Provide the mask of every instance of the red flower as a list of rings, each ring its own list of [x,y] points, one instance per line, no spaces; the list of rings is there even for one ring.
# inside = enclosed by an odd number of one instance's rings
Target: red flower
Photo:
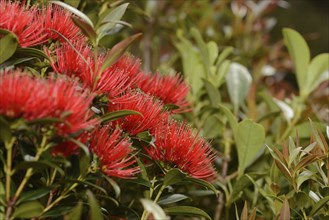
[[[85,129],[95,124],[96,120],[89,120],[92,114],[93,113],[89,110],[89,106],[93,98],[87,91],[77,91],[78,86],[76,83],[67,81],[62,78],[56,79],[49,79],[45,80],[31,77],[16,70],[15,72],[0,74],[0,114],[11,118],[22,117],[29,121],[41,118],[59,118],[63,120],[63,122],[57,122],[55,125],[59,134],[63,135],[76,132],[82,129]]]
[[[75,48],[68,44],[64,44],[55,51],[57,57],[56,62],[52,57],[52,56],[48,50],[45,51],[51,59],[51,65],[55,72],[67,75],[71,77],[77,77],[81,80],[82,84],[92,91],[98,94],[102,93],[106,93],[110,98],[116,97],[123,93],[130,85],[129,77],[125,69],[117,68],[107,68],[101,74],[99,71],[104,61],[104,56],[99,56],[96,64],[94,60],[94,55],[89,46],[81,42],[80,42],[75,45]],[[96,70],[96,65],[97,67],[97,73]]]
[[[168,118],[168,114],[162,111],[163,106],[162,103],[156,100],[152,97],[148,95],[142,93],[134,92],[129,92],[121,97],[111,100],[109,106],[109,112],[120,110],[133,110],[141,113],[141,115],[135,114],[137,115],[130,115],[120,119],[116,120],[114,123],[120,126],[123,130],[128,132],[132,135],[135,135],[139,133],[155,127],[163,120],[165,120]]]
[[[180,112],[184,110],[190,105],[186,99],[187,93],[188,95],[189,90],[188,86],[187,86],[179,75],[173,76],[164,76],[157,73],[153,75],[147,74],[143,74],[141,79],[138,82],[138,87],[144,92],[157,97],[162,100],[164,104],[173,104],[179,106],[179,111],[176,110],[176,112]]]
[[[27,10],[18,2],[13,2],[2,0],[0,0],[0,29],[5,29],[12,32],[17,36],[19,43],[20,47],[29,47],[37,45],[43,43],[47,41],[47,36],[44,32],[44,27],[42,23],[40,15],[37,9],[34,7]]]
[[[111,127],[107,125],[94,131],[91,136],[90,148],[98,157],[100,161],[101,169],[104,173],[110,176],[115,176],[121,178],[130,178],[139,172],[139,167],[129,167],[136,162],[133,155],[129,155],[133,152],[133,148],[132,148],[128,138],[122,136],[121,130],[116,129],[112,131]]]
[[[66,42],[66,40],[60,35],[62,35],[69,40],[73,42],[76,41],[85,41],[85,37],[81,34],[80,29],[75,25],[71,19],[72,13],[56,5],[50,5],[45,9],[44,14],[44,18],[45,30],[48,35],[48,38],[50,38],[54,40],[58,40],[62,42]],[[55,31],[59,32],[60,34],[56,33]]]
[[[195,133],[184,123],[180,123],[173,121],[165,123],[151,131],[155,138],[155,147],[145,147],[146,152],[155,160],[163,162],[168,166],[173,166],[178,168],[195,178],[210,180],[214,178],[216,173],[212,165],[212,163],[215,157],[211,150],[209,143]]]

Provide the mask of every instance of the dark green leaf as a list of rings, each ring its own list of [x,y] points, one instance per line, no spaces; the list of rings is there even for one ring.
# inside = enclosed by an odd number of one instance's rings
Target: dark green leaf
[[[85,154],[86,155],[89,157],[90,154],[89,149],[86,145],[79,141],[73,138],[68,138],[66,139],[74,143],[80,147],[83,151]]]
[[[6,120],[1,116],[0,117],[0,140],[4,141],[5,142],[9,142],[11,140],[12,136],[9,122]]]
[[[175,207],[171,207],[164,209],[167,214],[172,215],[179,215],[194,216],[198,216],[204,217],[207,219],[211,220],[211,218],[207,213],[200,209],[195,207],[187,206],[173,206]]]
[[[20,163],[14,168],[14,172],[18,171],[19,170],[23,170],[31,168],[33,168],[34,172],[39,172],[45,169],[50,167],[56,169],[63,177],[65,174],[65,173],[62,168],[61,168],[57,165],[49,161],[45,160],[40,160],[38,161],[24,161]]]
[[[132,179],[127,181],[129,182],[140,185],[145,186],[149,188],[153,187],[152,186],[150,182],[144,179],[139,178],[137,179]]]
[[[83,205],[81,201],[79,201],[77,205],[66,215],[64,219],[67,220],[80,220],[81,218]]]
[[[328,205],[329,200],[329,196],[327,196],[323,198],[316,203],[313,207],[310,213],[310,216],[315,216],[318,211],[320,211],[323,206]]]
[[[142,34],[140,33],[131,36],[120,42],[114,46],[112,48],[106,55],[102,66],[100,70],[101,73],[111,65],[115,63],[122,55],[128,47],[135,39],[139,38]]]
[[[93,194],[89,189],[86,193],[88,197],[88,202],[90,206],[90,218],[93,219],[102,220],[104,219],[101,211],[101,207],[100,207],[98,202]]]
[[[92,42],[94,46],[97,46],[97,34],[94,29],[89,23],[82,20],[76,17],[72,16],[71,18],[74,24],[79,27],[82,33]]]
[[[17,48],[15,54],[16,56],[16,54],[20,56],[31,57],[36,57],[40,59],[45,59],[49,60],[48,56],[41,50],[34,48]]]
[[[170,185],[173,185],[180,182],[184,179],[186,175],[182,173],[179,169],[172,169],[168,172],[167,172],[164,178],[163,185],[163,187],[166,187]]]
[[[30,202],[29,202],[22,204],[16,208],[15,207],[15,211],[13,215],[14,218],[29,218],[38,217],[42,212],[44,208],[39,201],[32,201]]]
[[[103,179],[104,177],[112,187],[114,190],[116,198],[119,198],[120,194],[121,194],[121,190],[119,185],[111,178],[105,175],[103,175]]]
[[[142,141],[151,145],[154,147],[154,143],[155,139],[149,132],[150,131],[143,131],[145,132],[141,132],[136,135],[136,138],[140,141]]]
[[[191,198],[187,196],[182,194],[171,194],[173,195],[168,195],[161,197],[159,201],[157,203],[160,205],[166,205],[178,202],[186,199],[190,199]]]
[[[48,187],[47,188],[43,188],[31,190],[27,192],[22,193],[22,194],[19,198],[17,202],[17,204],[18,204],[25,201],[29,201],[36,200],[48,194],[52,189]]]
[[[110,112],[105,114],[101,117],[101,121],[104,122],[106,122],[116,120],[122,117],[124,117],[130,115],[139,115],[143,117],[143,115],[139,112],[131,110],[117,110],[119,111]]]
[[[204,180],[200,179],[193,178],[189,177],[187,177],[183,180],[185,181],[185,180],[196,184],[204,187],[213,191],[217,196],[219,195],[219,191],[210,183]]]
[[[18,40],[17,38],[14,34],[10,33],[9,33],[4,36],[5,37],[0,38],[0,64],[1,64],[10,58],[15,52],[18,45]]]

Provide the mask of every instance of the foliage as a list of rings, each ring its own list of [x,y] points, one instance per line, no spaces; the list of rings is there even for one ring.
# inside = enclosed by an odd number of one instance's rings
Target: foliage
[[[283,41],[274,44],[269,41],[273,20],[267,14],[280,6],[279,1],[142,1],[23,1],[22,5],[0,0],[2,14],[15,13],[40,28],[29,28],[18,19],[0,18],[0,149],[1,153],[0,190],[0,219],[182,219],[193,217],[203,219],[326,219],[329,215],[329,129],[326,109],[329,63],[329,53],[320,54],[311,59],[310,50],[303,36],[289,27],[282,30]],[[143,58],[143,68],[138,60],[126,52],[128,47],[134,54]],[[293,78],[287,81],[281,77],[282,72]],[[149,74],[149,70],[162,73]]]

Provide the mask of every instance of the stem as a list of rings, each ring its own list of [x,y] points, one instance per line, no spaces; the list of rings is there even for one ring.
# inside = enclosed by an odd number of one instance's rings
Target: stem
[[[17,138],[11,138],[13,139],[9,142],[5,142],[5,146],[7,150],[7,163],[5,168],[6,178],[6,199],[8,203],[10,199],[10,187],[11,183],[12,167],[12,148],[14,143],[16,139]]]

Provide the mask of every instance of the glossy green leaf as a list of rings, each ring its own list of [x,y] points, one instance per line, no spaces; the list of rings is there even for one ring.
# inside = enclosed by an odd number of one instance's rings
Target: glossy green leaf
[[[318,201],[313,207],[310,213],[310,216],[314,216],[315,215],[320,211],[322,207],[326,205],[328,206],[329,200],[329,196],[327,196],[323,198]]]
[[[215,188],[215,186],[208,182],[204,180],[200,179],[193,178],[189,177],[187,177],[183,180],[186,181],[188,181],[193,183],[204,187],[213,191],[217,196],[219,195],[219,191]]]
[[[139,115],[143,117],[143,115],[139,112],[131,110],[117,110],[119,111],[110,112],[105,114],[101,117],[101,121],[104,122],[113,121],[129,115]]]
[[[171,170],[167,172],[164,178],[163,185],[164,188],[170,185],[173,185],[180,182],[184,179],[186,175],[183,173],[178,169],[171,169]]]
[[[115,27],[119,20],[120,21],[124,14],[129,4],[130,3],[125,3],[109,11],[104,16],[103,14],[100,18],[100,23],[97,24],[97,33],[99,34],[98,39],[99,40],[103,38],[111,29]]]
[[[15,54],[17,54],[19,56],[32,57],[30,56],[35,57],[36,57],[40,59],[45,59],[49,60],[48,56],[41,50],[40,49],[32,48],[17,48]]]
[[[22,202],[35,200],[40,198],[48,194],[49,194],[52,189],[48,187],[44,188],[42,188],[31,190],[27,192],[22,193],[22,194],[17,201],[17,205],[18,204]]]
[[[79,201],[77,205],[66,215],[65,214],[64,220],[80,220],[81,218],[83,207],[83,205],[81,201]]]
[[[86,15],[82,12],[75,8],[63,2],[57,1],[49,1],[49,3],[57,4],[58,5],[64,8],[77,16],[87,23],[92,27],[94,27],[93,22],[89,19],[87,15]]]
[[[204,84],[209,97],[210,98],[210,102],[213,107],[217,107],[221,102],[221,99],[219,91],[211,82],[205,79],[203,79]]]
[[[246,119],[239,123],[237,129],[235,136],[237,147],[238,157],[239,163],[238,172],[238,176],[241,176],[246,168],[253,162],[257,155],[260,151],[264,144],[265,138],[265,133],[264,129],[261,125],[254,122],[248,119]]]
[[[126,38],[122,41],[118,43],[114,46],[111,49],[106,55],[104,59],[104,61],[100,69],[100,71],[101,73],[111,65],[115,63],[123,54],[131,43],[142,35],[143,34],[139,33],[134,35],[133,35]]]
[[[200,209],[195,207],[187,206],[173,206],[175,207],[171,207],[164,209],[167,214],[172,215],[177,215],[192,216],[203,217],[207,219],[211,220],[211,218],[207,213]]]
[[[30,202],[24,203],[19,206],[16,208],[15,209],[13,216],[15,218],[29,218],[38,217],[42,212],[44,208],[39,201],[32,201]]]
[[[236,63],[231,63],[229,70],[226,76],[226,81],[230,99],[233,104],[235,114],[237,114],[239,108],[242,103],[246,97],[249,91],[252,82],[252,78],[247,68],[240,64]]]
[[[90,24],[76,17],[72,16],[71,18],[74,24],[79,27],[82,33],[92,42],[94,46],[97,46],[97,34],[94,29]]]
[[[187,196],[182,194],[171,194],[173,195],[168,195],[161,197],[157,203],[160,205],[166,205],[178,202],[186,199],[190,199],[191,198]]]
[[[0,69],[7,67],[13,66],[29,61],[36,59],[34,57],[30,57],[28,58],[13,58],[2,64],[0,64]]]
[[[10,32],[3,37],[0,38],[0,64],[1,64],[10,58],[15,52],[18,45],[18,41],[16,36]]]
[[[151,200],[147,199],[140,199],[141,202],[144,208],[147,212],[152,214],[154,219],[169,220],[169,219],[166,215],[162,208]]]
[[[307,71],[310,60],[310,51],[308,46],[306,42],[302,36],[296,31],[292,29],[288,28],[284,28],[283,31],[284,40],[285,44],[287,47],[290,55],[295,66],[298,84],[300,89],[304,88],[307,78]]]
[[[100,207],[98,202],[93,193],[89,190],[87,190],[86,194],[87,194],[89,206],[90,206],[90,218],[93,219],[102,220],[104,219],[101,211],[101,207]]]

